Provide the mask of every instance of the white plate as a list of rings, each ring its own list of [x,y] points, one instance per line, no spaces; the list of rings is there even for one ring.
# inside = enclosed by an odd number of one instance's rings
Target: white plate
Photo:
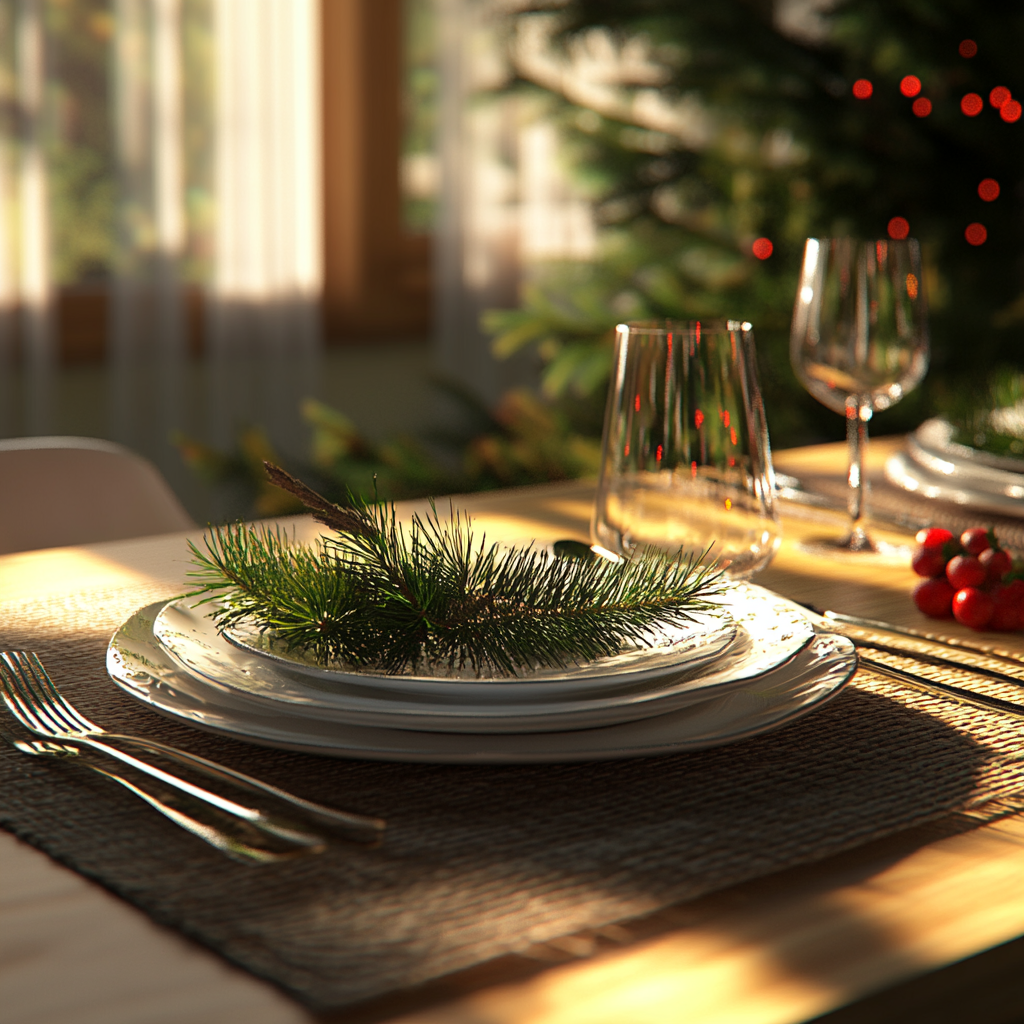
[[[955,428],[949,421],[941,417],[934,417],[922,423],[908,438],[908,449],[917,460],[922,454],[946,460],[964,472],[976,474],[980,480],[985,480],[988,486],[999,486],[1009,478],[1024,484],[1024,459],[1008,455],[999,455],[954,441]],[[997,410],[992,416],[1008,410]]]
[[[395,761],[450,763],[516,763],[596,760],[670,753],[714,746],[757,735],[804,716],[834,697],[851,677],[858,663],[852,642],[841,636],[822,633],[784,665],[730,692],[664,715],[606,727],[551,733],[480,735],[363,727],[291,712],[284,706],[256,710],[250,700],[191,675],[178,665],[155,637],[151,626],[162,605],[157,603],[139,611],[117,631],[108,649],[107,668],[116,683],[127,693],[162,714],[200,728],[264,745],[332,756]]]
[[[425,686],[415,693],[397,692],[379,685],[379,677],[296,672],[291,661],[255,654],[227,642],[202,606],[195,608],[180,600],[167,604],[156,617],[154,635],[182,667],[216,687],[231,689],[268,712],[269,706],[286,704],[296,713],[321,716],[355,725],[448,732],[535,732],[593,727],[661,714],[706,698],[709,690],[735,687],[787,660],[812,641],[813,629],[802,609],[759,587],[743,584],[732,586],[719,597],[736,640],[708,667],[704,658],[667,659],[655,650],[647,655],[658,667],[644,672],[633,654],[619,673],[601,681],[600,691],[591,692],[595,673],[583,677],[587,684],[583,692],[566,693],[563,684],[552,694],[548,687],[529,682],[503,684],[497,696],[488,684],[443,683],[442,687]],[[712,636],[711,650],[719,650],[722,637],[720,628]]]
[[[885,466],[885,475],[889,481],[907,491],[929,499],[951,503],[978,512],[986,512],[1010,516],[1024,516],[1024,485],[1013,484],[1009,493],[977,488],[961,474],[935,472],[918,463],[907,452],[897,452],[888,459]],[[1018,489],[1022,492],[1019,497],[1016,493]]]
[[[887,462],[885,469],[887,478],[896,485],[927,498],[948,502],[973,509],[1014,516],[1024,515],[1024,475],[1021,461],[992,455],[952,442],[953,428],[946,420],[935,418],[925,422],[907,440],[906,451],[896,453]]]
[[[299,652],[288,652],[283,644],[275,644],[255,627],[236,627],[225,632],[226,640],[257,659],[290,674],[318,681],[321,689],[338,686],[355,686],[381,694],[385,693],[461,703],[469,699],[484,703],[531,703],[539,699],[561,699],[601,693],[660,677],[668,672],[694,669],[715,659],[736,637],[736,626],[725,606],[691,612],[692,621],[682,626],[657,626],[648,640],[618,654],[563,669],[547,667],[524,671],[515,677],[481,678],[468,669],[441,675],[391,674],[325,667],[303,657]],[[180,628],[185,641],[197,635],[193,623],[177,617],[172,628],[159,617],[154,631],[165,645],[174,646]],[[206,636],[205,627],[201,627],[204,643]],[[203,605],[196,612],[204,616]]]

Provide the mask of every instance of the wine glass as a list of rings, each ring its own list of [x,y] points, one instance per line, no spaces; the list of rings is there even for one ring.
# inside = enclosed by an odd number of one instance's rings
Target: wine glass
[[[799,380],[814,397],[846,418],[849,455],[848,481],[850,533],[834,546],[850,551],[878,551],[878,546],[868,535],[863,524],[866,513],[862,467],[872,413],[889,408],[917,386],[928,368],[929,345],[919,243],[914,239],[897,240],[811,239],[806,240],[803,264],[794,310],[791,335],[791,362]]]

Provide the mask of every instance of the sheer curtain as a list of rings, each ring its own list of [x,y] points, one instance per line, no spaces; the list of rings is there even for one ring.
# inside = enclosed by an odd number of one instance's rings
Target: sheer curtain
[[[235,426],[258,410],[272,437],[287,450],[300,450],[302,437],[297,411],[299,399],[312,391],[320,329],[318,302],[322,286],[321,205],[319,26],[317,0],[214,0],[215,79],[214,162],[216,225],[208,339],[211,366],[210,411],[213,437],[225,444]]]
[[[50,275],[47,172],[44,150],[44,97],[46,74],[42,0],[20,0],[0,10],[0,39],[5,40],[3,63],[9,71],[8,111],[0,141],[0,430],[5,434],[20,432],[42,433],[50,428],[52,405],[51,387],[54,357],[51,274]]]
[[[498,92],[517,70],[523,51],[530,55],[545,43],[527,36],[524,44],[517,12],[522,5],[508,0],[436,0],[440,80],[438,221],[436,231],[436,364],[442,376],[456,381],[487,402],[494,403],[506,389],[534,381],[536,369],[528,360],[499,361],[491,354],[489,338],[479,325],[485,310],[516,306],[522,281],[531,268],[549,260],[586,259],[595,254],[596,232],[592,204],[574,187],[560,160],[558,132],[536,101],[522,95],[505,95]]]
[[[185,413],[183,380],[186,350],[182,264],[186,240],[184,180],[181,12],[181,0],[114,0],[113,107],[117,178],[116,243],[109,318],[110,399],[108,405],[111,436],[125,444],[148,451],[166,444],[173,431],[194,427]]]
[[[57,306],[61,291],[105,288],[107,384],[92,399],[90,427],[155,457],[167,474],[181,479],[180,460],[168,439],[175,429],[227,448],[243,425],[262,425],[286,453],[305,450],[297,404],[312,388],[320,339],[321,247],[319,0],[78,0],[73,4],[34,0],[0,0],[0,185],[0,436],[77,429],[57,397],[69,373],[57,357]]]

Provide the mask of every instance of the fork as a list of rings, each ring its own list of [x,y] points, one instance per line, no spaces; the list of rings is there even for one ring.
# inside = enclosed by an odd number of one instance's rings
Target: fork
[[[143,775],[138,783],[97,763],[89,753],[69,744],[18,739],[6,730],[0,730],[0,738],[24,754],[55,759],[67,764],[74,764],[91,770],[119,784],[180,827],[215,847],[231,859],[252,865],[276,863],[323,851],[327,846],[322,838],[310,835],[307,841],[279,838],[268,834],[245,821],[228,815],[205,803],[164,786],[166,792],[159,793],[161,786]]]
[[[859,663],[919,691],[939,694],[959,703],[1002,712],[1018,718],[1024,718],[1024,705],[953,685],[889,665],[865,654],[864,649],[878,651],[939,668],[953,668],[963,672],[1018,686],[1024,686],[1024,680],[986,667],[964,663],[948,658],[922,653],[864,638],[861,634],[866,630],[879,630],[933,644],[931,639],[881,622],[856,618],[829,611],[822,611],[811,604],[804,606],[823,619],[822,628],[841,634],[853,641],[857,649]],[[842,625],[853,627],[853,631],[843,629]]]
[[[106,731],[76,710],[59,692],[35,654],[26,652],[0,652],[0,695],[11,713],[29,731],[48,740],[66,741],[98,751],[271,834],[286,839],[297,836],[300,843],[307,843],[310,833],[296,829],[288,817],[288,812],[357,841],[378,842],[387,824],[381,819],[338,810],[300,798],[283,790],[204,758],[155,741]],[[126,752],[122,747],[157,755],[220,783],[227,783],[249,795],[284,808],[284,817],[232,801],[177,777]]]

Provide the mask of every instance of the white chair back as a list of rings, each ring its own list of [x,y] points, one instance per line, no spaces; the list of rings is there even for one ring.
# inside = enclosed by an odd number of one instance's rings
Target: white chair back
[[[81,544],[182,531],[196,526],[154,464],[123,446],[100,440],[77,437],[32,437],[0,441],[0,554],[33,549]]]

